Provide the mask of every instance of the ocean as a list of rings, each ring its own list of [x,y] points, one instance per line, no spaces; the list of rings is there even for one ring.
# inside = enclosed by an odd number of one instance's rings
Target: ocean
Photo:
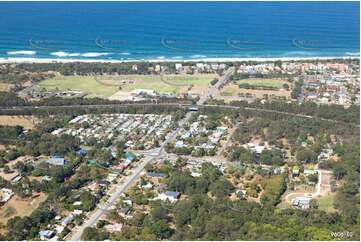
[[[183,60],[219,58],[260,58],[331,57],[360,56],[360,2],[354,2],[71,2],[0,2],[0,59],[9,60],[18,58],[55,59],[114,60]]]

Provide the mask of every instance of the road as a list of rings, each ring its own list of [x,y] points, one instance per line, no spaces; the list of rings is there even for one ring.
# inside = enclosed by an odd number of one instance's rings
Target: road
[[[86,108],[109,107],[119,107],[142,106],[163,106],[186,107],[203,107],[232,109],[236,110],[242,108],[246,110],[275,113],[287,115],[297,117],[312,119],[316,119],[329,122],[341,124],[351,125],[356,127],[360,127],[360,125],[345,122],[336,120],[328,119],[301,114],[287,112],[261,108],[243,107],[234,106],[230,105],[221,105],[201,104],[198,103],[203,103],[207,100],[202,99],[195,105],[190,104],[168,103],[153,104],[145,103],[119,104],[115,104],[81,105],[76,105],[54,106],[41,106],[35,107],[29,106],[25,106],[3,107],[5,108],[0,107],[0,110],[4,110],[29,109],[55,108],[67,108],[78,107]]]
[[[101,207],[96,210],[88,220],[88,221],[81,226],[73,236],[70,241],[77,241],[81,239],[81,236],[85,228],[94,226],[99,218],[103,215],[105,211],[107,211],[120,196],[123,192],[127,190],[140,175],[144,169],[145,165],[152,161],[155,157],[149,157],[137,167],[136,171],[132,173],[128,180],[127,179],[123,185],[114,193],[111,196]]]
[[[165,146],[174,139],[183,126],[188,122],[192,115],[192,112],[187,112],[184,118],[178,122],[178,127],[169,135],[168,135],[166,139],[159,148],[157,154],[155,150],[155,152],[153,151],[150,156],[147,156],[146,160],[140,164],[137,168],[119,189],[114,193],[111,196],[104,204],[101,208],[97,209],[92,215],[76,232],[72,237],[70,241],[77,241],[81,240],[81,236],[85,228],[94,226],[98,220],[113,204],[120,196],[124,192],[134,183],[141,174],[145,166],[149,163],[155,159],[160,157]],[[225,83],[230,74],[234,71],[233,67],[226,71],[225,75],[221,77],[217,84],[210,88],[208,95],[200,99],[197,104],[202,106],[206,100],[214,94],[217,89],[224,83]],[[153,154],[156,153],[157,155]]]
[[[212,98],[218,89],[224,84],[225,84],[230,75],[234,72],[235,68],[234,67],[230,67],[222,77],[220,77],[218,81],[215,85],[211,86],[209,91],[208,95],[203,96],[198,102],[197,104],[199,105],[203,105],[207,99]]]
[[[240,122],[234,129],[232,133],[228,136],[226,143],[223,145],[222,149],[218,155],[217,157],[217,161],[218,159],[219,161],[222,156],[224,152],[228,146],[231,141],[231,139],[233,135],[236,131],[238,128],[242,123]]]
[[[303,102],[305,94],[305,90],[308,83],[308,77],[307,75],[303,75],[304,81],[303,79],[303,84],[301,88],[301,92],[299,97],[298,100],[301,104]]]
[[[318,164],[317,164],[315,168],[317,170],[318,170],[318,182],[316,186],[316,191],[313,193],[304,193],[296,192],[288,194],[285,197],[285,201],[289,203],[291,203],[291,201],[289,201],[289,197],[291,196],[298,195],[311,198],[316,199],[320,196],[321,196],[323,191],[322,190],[322,186],[327,186],[327,184],[322,184],[322,179],[323,173],[329,174],[333,172],[325,170],[319,170],[318,169]]]

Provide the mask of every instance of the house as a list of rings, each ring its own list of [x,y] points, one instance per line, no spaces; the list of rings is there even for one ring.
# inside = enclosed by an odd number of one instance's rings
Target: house
[[[128,206],[132,207],[133,204],[131,200],[123,200],[123,203],[128,205]]]
[[[107,179],[108,182],[112,182],[114,180],[118,177],[118,174],[114,173],[109,173]]]
[[[182,64],[180,63],[176,63],[175,66],[176,71],[178,72],[182,72],[183,70]]]
[[[45,161],[47,163],[52,165],[63,166],[67,164],[67,160],[63,158],[56,156],[54,156],[49,159]]]
[[[147,173],[148,178],[149,177],[162,178],[168,176],[164,173],[149,173],[151,172]]]
[[[294,167],[292,171],[292,173],[293,177],[298,176],[299,176],[300,172],[298,167]]]
[[[200,177],[202,174],[201,173],[193,172],[191,174],[192,177]]]
[[[190,132],[186,132],[182,134],[181,139],[183,139],[183,140],[191,136],[191,133]]]
[[[301,197],[297,197],[293,199],[292,199],[291,203],[294,208],[298,208],[305,209],[310,208],[310,204],[311,198]]]
[[[317,174],[317,171],[308,169],[305,169],[304,171],[304,175],[308,176],[309,175]]]
[[[270,172],[270,168],[266,167],[261,167],[261,170],[268,172]]]
[[[187,146],[182,142],[184,141],[177,141],[175,145],[176,148],[181,148]]]
[[[86,155],[87,151],[85,148],[83,148],[79,150],[75,153],[81,155]]]
[[[159,196],[154,199],[154,200],[158,200],[159,199],[163,201],[168,200],[171,202],[176,202],[180,196],[180,193],[173,191],[165,191],[167,192],[157,195]]]
[[[22,179],[22,177],[23,176],[19,175],[17,176],[11,180],[11,183],[16,183]]]
[[[40,239],[43,240],[50,239],[55,235],[54,231],[50,230],[41,230],[39,233]]]
[[[92,165],[96,164],[97,161],[95,160],[89,160],[87,163],[88,166],[92,166]]]
[[[120,232],[123,226],[123,224],[121,223],[117,223],[115,224],[109,224],[104,226],[105,229],[110,232]]]
[[[284,168],[282,167],[276,167],[278,168],[274,168],[273,172],[275,173],[273,174],[282,174],[284,172]]]
[[[160,168],[164,166],[164,164],[162,163],[156,163],[155,165],[154,163],[154,167]]]
[[[135,157],[133,154],[127,153],[125,154],[126,160],[133,161],[134,161]]]
[[[65,226],[74,219],[73,218],[71,215],[67,217],[63,220],[62,225]]]
[[[130,213],[130,209],[126,207],[124,208],[122,208],[118,209],[118,212],[121,216],[125,217]]]
[[[238,164],[238,165],[235,166],[235,168],[239,169],[243,169],[247,168],[243,165]]]
[[[14,194],[14,193],[11,189],[3,188],[2,187],[1,192],[5,194],[5,196],[0,202],[0,204],[5,204],[8,200],[12,199],[11,198]],[[2,197],[1,195],[0,198]]]
[[[80,215],[84,212],[81,210],[75,209],[72,213],[72,214],[76,215]]]
[[[139,187],[149,189],[150,189],[154,186],[150,183],[145,184],[147,185],[139,185]]]
[[[106,186],[110,184],[110,182],[109,181],[99,180],[97,181],[97,185],[102,186]]]
[[[157,94],[154,90],[144,89],[136,89],[130,92],[131,96],[147,95],[152,96],[156,96]]]
[[[46,175],[42,177],[42,181],[50,181],[52,178]]]
[[[74,206],[78,206],[82,204],[82,202],[81,201],[77,201],[73,203]]]

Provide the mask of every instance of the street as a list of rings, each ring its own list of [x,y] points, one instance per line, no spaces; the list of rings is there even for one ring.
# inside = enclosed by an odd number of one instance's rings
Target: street
[[[128,180],[108,199],[101,208],[97,209],[93,215],[77,230],[70,240],[73,241],[77,241],[81,240],[81,236],[85,228],[94,226],[98,220],[113,204],[120,196],[124,192],[134,183],[141,174],[145,166],[153,160],[160,157],[165,146],[167,144],[172,141],[183,126],[188,122],[191,117],[192,113],[191,112],[187,112],[184,118],[180,120],[178,126],[165,140],[160,147],[158,151],[158,155],[147,156],[146,160],[137,167],[136,171],[132,173]],[[216,91],[221,85],[225,83],[230,74],[234,72],[234,67],[230,67],[226,72],[224,76],[222,76],[216,84],[210,88],[209,93],[200,99],[197,104],[202,106],[208,98],[213,96]]]

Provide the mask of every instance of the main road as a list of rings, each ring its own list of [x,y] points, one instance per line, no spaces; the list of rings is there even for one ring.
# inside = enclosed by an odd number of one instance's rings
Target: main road
[[[158,155],[149,156],[142,162],[120,188],[114,193],[110,197],[102,206],[95,211],[91,216],[75,233],[70,240],[73,241],[77,241],[81,240],[82,233],[86,227],[91,227],[95,225],[99,218],[101,218],[105,211],[107,211],[121,195],[124,192],[134,183],[141,174],[145,166],[156,158],[160,157],[165,146],[167,144],[173,140],[184,125],[188,122],[191,117],[192,113],[191,112],[187,112],[184,118],[178,122],[178,126],[166,139],[162,144],[158,150],[158,154],[156,150],[153,154],[155,153]],[[213,96],[219,87],[226,82],[228,78],[234,71],[234,67],[230,67],[226,72],[219,80],[215,85],[210,88],[209,93],[200,99],[197,104],[202,106],[206,100]]]

